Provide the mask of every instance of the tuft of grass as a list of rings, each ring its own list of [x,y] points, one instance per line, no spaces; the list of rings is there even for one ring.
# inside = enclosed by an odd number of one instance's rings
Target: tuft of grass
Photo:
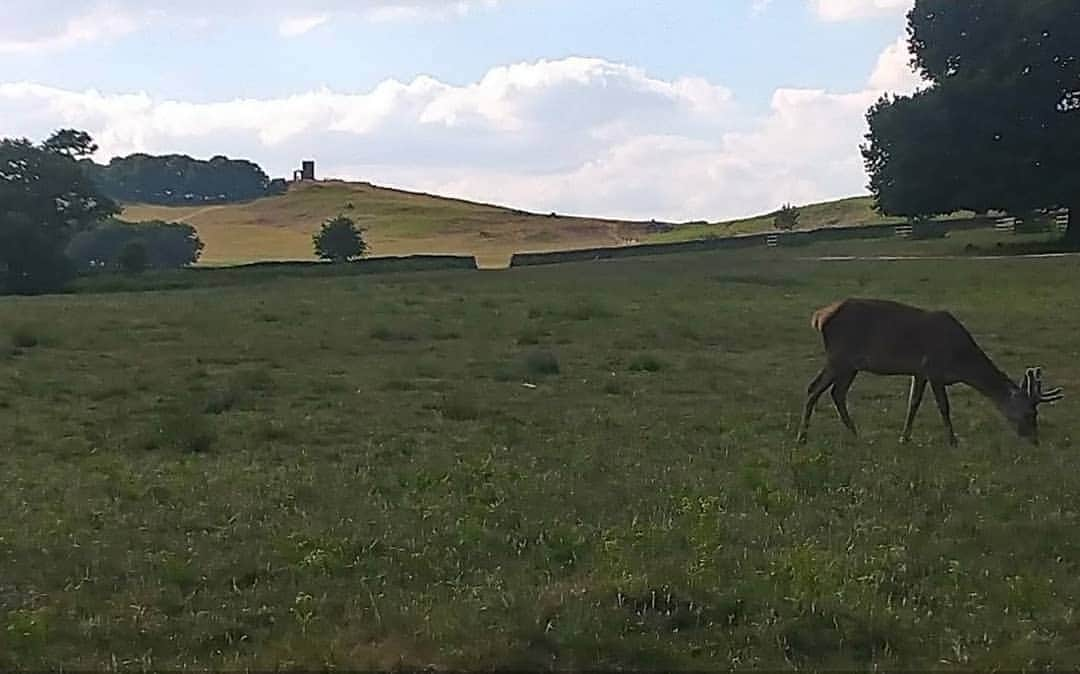
[[[462,394],[446,395],[438,406],[439,413],[447,420],[459,422],[474,421],[480,418],[481,410],[474,398],[467,397]]]
[[[170,447],[183,452],[197,454],[208,452],[213,446],[218,438],[213,425],[204,415],[190,409],[180,408],[165,414],[161,422],[160,435],[160,442],[147,444],[146,448]]]
[[[294,439],[294,434],[290,426],[284,420],[276,419],[272,419],[259,427],[257,433],[258,437],[267,442],[278,442]]]
[[[526,373],[533,377],[539,377],[554,376],[560,374],[561,369],[558,357],[555,353],[547,350],[536,350],[527,354],[525,358],[525,363]]]
[[[408,342],[415,341],[419,338],[415,332],[409,330],[384,326],[377,326],[371,330],[369,334],[372,339],[384,342]]]
[[[619,380],[615,378],[610,378],[605,383],[603,387],[604,393],[608,395],[622,395],[624,392],[624,388]]]
[[[517,338],[516,343],[521,346],[534,346],[540,344],[543,337],[547,336],[547,332],[535,328],[531,328],[522,331]]]
[[[572,320],[579,321],[586,321],[598,319],[610,318],[613,314],[612,310],[606,305],[594,299],[586,299],[577,302],[564,310],[563,315]]]
[[[11,346],[15,349],[21,350],[34,348],[42,344],[42,339],[39,334],[37,329],[30,325],[24,324],[15,327],[12,331],[10,337]]]
[[[665,368],[665,363],[658,357],[652,354],[639,354],[632,359],[628,365],[628,370],[632,372],[640,372],[653,373],[658,372]]]
[[[253,369],[237,372],[230,376],[223,385],[209,393],[202,410],[207,414],[218,415],[248,405],[257,398],[270,392],[273,388],[273,380],[270,374],[265,369]]]

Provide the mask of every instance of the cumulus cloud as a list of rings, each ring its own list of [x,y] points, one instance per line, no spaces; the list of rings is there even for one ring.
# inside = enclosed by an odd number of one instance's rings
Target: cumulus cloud
[[[0,54],[34,53],[68,48],[84,43],[107,41],[136,31],[143,22],[143,13],[139,11],[126,11],[103,4],[86,9],[84,5],[59,16],[46,16],[46,12],[27,13],[24,7],[18,7],[18,3],[0,5]]]
[[[37,53],[58,50],[83,44],[106,41],[157,23],[204,22],[220,19],[248,20],[252,17],[267,17],[276,21],[279,33],[287,37],[303,34],[335,16],[355,16],[372,21],[439,19],[465,15],[476,9],[496,7],[501,0],[305,0],[301,3],[290,0],[186,0],[180,3],[169,0],[34,0],[34,11],[28,13],[23,1],[0,1],[0,53]],[[297,9],[302,6],[303,14],[297,16]]]
[[[903,14],[913,6],[913,0],[810,0],[819,17],[826,21],[845,21],[885,13]]]
[[[893,92],[906,93],[920,88],[926,84],[918,73],[911,67],[912,57],[906,37],[900,37],[880,55],[869,82],[871,88]]]
[[[283,19],[279,24],[279,33],[284,37],[294,37],[305,34],[311,31],[327,22],[329,18],[327,15],[315,15],[311,16],[295,17]]]
[[[288,175],[301,158],[316,158],[322,175],[357,179],[511,205],[536,211],[682,220],[722,218],[769,210],[786,201],[804,202],[861,192],[865,181],[858,147],[865,129],[864,112],[884,90],[910,91],[918,82],[906,67],[902,41],[886,48],[862,90],[847,92],[801,89],[777,90],[765,115],[746,114],[726,87],[698,78],[660,79],[629,65],[584,57],[499,66],[472,83],[456,86],[425,76],[406,82],[388,80],[363,93],[322,89],[282,98],[199,103],[158,99],[143,93],[122,94],[66,90],[29,83],[0,84],[0,134],[41,138],[59,126],[89,130],[102,148],[99,159],[135,152],[181,152],[203,157],[224,154],[255,159],[273,175]]]

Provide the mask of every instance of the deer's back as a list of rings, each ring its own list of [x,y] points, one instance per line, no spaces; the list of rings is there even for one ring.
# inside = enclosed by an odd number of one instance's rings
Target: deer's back
[[[892,301],[868,299],[848,299],[825,308],[815,315],[815,326],[821,331],[828,359],[834,365],[886,375],[905,375],[922,374],[949,380],[955,376],[952,371],[969,359],[978,357],[981,353],[971,336],[961,323],[947,312],[926,310]]]

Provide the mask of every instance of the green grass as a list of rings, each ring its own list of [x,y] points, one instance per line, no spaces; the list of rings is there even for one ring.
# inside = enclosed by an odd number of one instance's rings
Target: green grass
[[[1080,479],[1072,449],[1079,403],[1072,397],[1044,413],[1042,447],[1016,441],[985,400],[959,387],[952,397],[961,448],[948,448],[931,404],[920,415],[913,445],[897,445],[908,385],[901,379],[860,377],[850,401],[864,438],[851,442],[823,403],[805,448],[792,443],[805,385],[820,367],[821,343],[808,325],[812,310],[843,295],[878,296],[953,309],[1007,372],[1042,364],[1049,382],[1069,387],[1080,378],[1080,303],[1075,260],[815,263],[797,258],[842,252],[949,252],[994,242],[977,234],[925,242],[848,242],[786,250],[674,256],[507,271],[261,279],[247,286],[225,272],[197,273],[199,288],[0,300],[0,335],[24,330],[40,343],[0,358],[0,570],[0,668],[390,668],[395,667],[708,669],[738,667],[1013,669],[1080,666]]]
[[[882,216],[874,210],[872,196],[847,198],[799,206],[800,215],[798,229],[813,229],[829,227],[883,224],[898,224],[904,222],[903,218]],[[758,216],[714,223],[700,223],[680,226],[671,231],[648,236],[648,243],[685,241],[717,236],[721,237],[770,231],[775,231],[772,213]],[[942,219],[970,217],[972,213],[957,213]]]

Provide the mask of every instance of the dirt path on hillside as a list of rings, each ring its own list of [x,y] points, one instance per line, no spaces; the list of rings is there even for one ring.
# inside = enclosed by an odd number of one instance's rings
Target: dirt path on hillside
[[[177,221],[192,224],[190,221],[191,219],[204,214],[225,208],[225,205],[216,205],[202,208],[192,212],[178,219]]]

